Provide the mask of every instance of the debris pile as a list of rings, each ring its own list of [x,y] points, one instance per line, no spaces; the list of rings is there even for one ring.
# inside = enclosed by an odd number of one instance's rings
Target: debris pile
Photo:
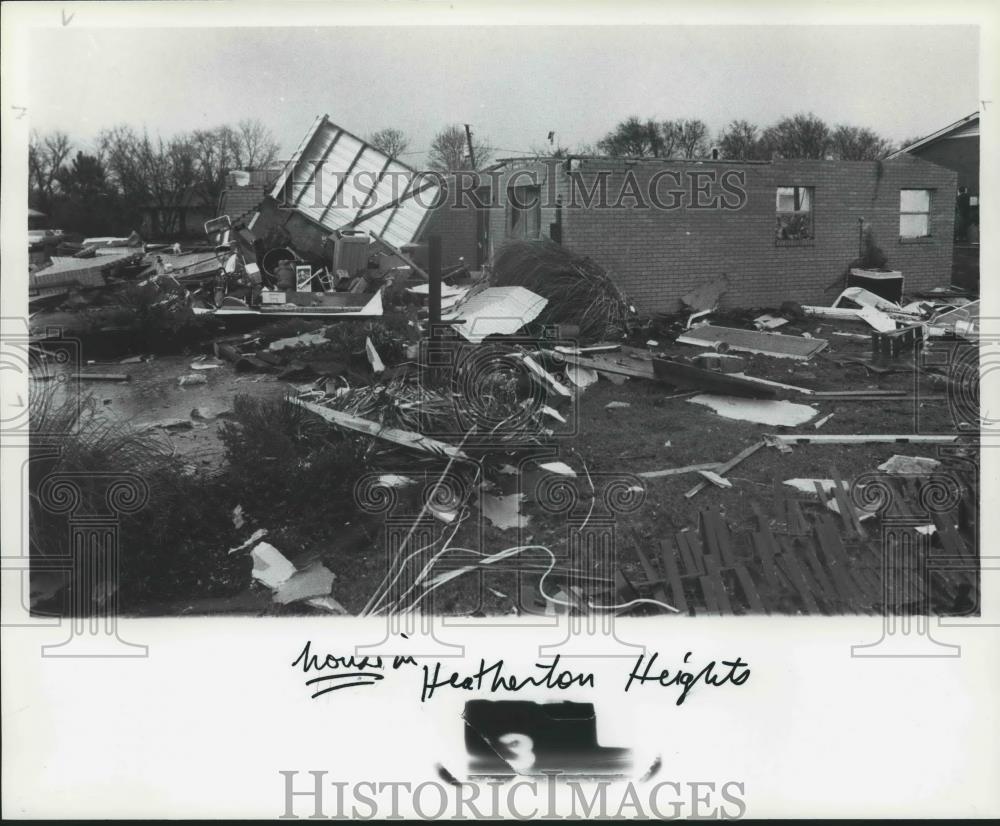
[[[916,529],[965,559],[972,553],[961,538],[976,527],[969,510],[970,472],[951,454],[932,457],[889,455],[899,444],[965,450],[957,434],[911,434],[914,425],[875,428],[871,411],[901,418],[944,408],[957,379],[920,358],[928,347],[964,346],[979,339],[979,301],[949,287],[904,298],[900,273],[855,275],[829,307],[794,304],[721,311],[720,302],[735,280],[724,274],[692,287],[675,316],[641,320],[611,275],[595,262],[549,240],[507,240],[481,273],[425,257],[420,229],[433,184],[418,182],[392,201],[366,206],[387,169],[415,173],[321,117],[261,203],[233,221],[226,214],[206,223],[204,244],[148,244],[137,236],[60,241],[49,264],[32,264],[31,292],[35,305],[114,304],[140,324],[183,311],[211,326],[211,340],[200,356],[185,350],[179,373],[149,399],[186,391],[185,407],[143,427],[179,440],[217,420],[230,467],[250,485],[232,520],[242,542],[229,550],[268,607],[304,605],[331,613],[348,613],[331,591],[362,616],[415,610],[484,573],[530,572],[529,603],[539,613],[647,611],[709,613],[876,611],[884,607],[875,526],[886,514],[869,500],[877,485],[859,478],[868,473],[915,502],[935,473],[956,467],[965,499]],[[648,540],[665,522],[635,528],[629,558],[609,564],[584,541],[573,555],[555,512],[582,534],[589,523],[608,519],[614,497],[598,487],[611,470],[630,471],[620,496],[674,514],[690,504],[697,527],[666,531],[663,542]],[[341,547],[318,552],[284,535],[305,500],[311,510],[338,514],[330,533],[351,535],[369,556],[344,571]],[[365,515],[359,487],[371,483],[407,509],[392,518],[407,531],[392,536],[383,516]],[[76,369],[71,379],[146,390],[150,362],[131,356],[135,375]],[[335,149],[375,176],[355,175],[344,194],[316,161]],[[857,465],[845,476],[808,454],[854,450]],[[249,404],[250,382],[274,382],[282,404]],[[934,595],[954,608],[965,582],[942,574]],[[249,388],[218,405],[209,394],[225,375]],[[511,614],[530,609],[506,593],[489,588]],[[649,453],[601,453],[616,438]],[[753,508],[755,527],[733,518],[735,502]],[[774,513],[765,513],[753,495],[762,487],[771,492]],[[336,480],[337,502],[318,489],[323,480]],[[978,400],[978,373],[963,391]]]
[[[577,339],[583,343],[623,339],[627,333],[629,317],[634,314],[630,304],[609,275],[591,259],[579,256],[551,240],[508,241],[498,249],[492,263],[491,286],[524,287],[549,302],[535,319],[536,323],[544,325],[567,324],[578,328]]]

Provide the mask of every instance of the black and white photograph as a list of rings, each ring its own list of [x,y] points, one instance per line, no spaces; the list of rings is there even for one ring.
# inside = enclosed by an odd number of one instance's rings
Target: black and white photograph
[[[987,188],[996,184],[996,12],[975,1],[871,15],[761,3],[759,20],[721,3],[687,7],[452,4],[235,3],[3,3],[3,598],[5,721],[18,707],[76,722],[84,697],[101,695],[107,726],[161,731],[178,750],[180,720],[247,761],[260,734],[260,777],[212,802],[209,780],[190,780],[173,810],[164,797],[170,778],[139,780],[124,751],[85,770],[99,789],[122,783],[122,807],[99,792],[52,801],[26,772],[55,760],[59,777],[73,773],[71,730],[4,722],[4,817],[461,817],[590,816],[996,816],[997,714],[981,706],[997,640],[989,373],[997,355],[988,272],[997,270]],[[869,784],[855,758],[872,719],[907,732],[888,752],[916,766],[919,731],[889,710],[913,682],[940,706],[927,738],[971,765],[962,800],[943,782],[907,799],[922,780],[902,769],[855,800],[778,794],[782,767],[754,792],[772,736],[797,773],[788,708],[827,708],[811,691],[839,693],[851,684],[843,729],[801,748]],[[340,742],[341,725],[384,755],[390,731],[410,738],[388,763],[413,776],[331,776],[369,748],[336,749],[322,766],[285,757],[296,736]],[[435,794],[384,795],[379,780],[432,784]],[[178,679],[177,708],[139,709]],[[430,732],[466,732],[452,760]],[[731,737],[739,758],[708,755],[710,741]],[[36,688],[12,684],[23,659]],[[602,791],[578,812],[583,782]],[[495,785],[471,810],[463,794]],[[73,700],[46,687],[79,684]]]

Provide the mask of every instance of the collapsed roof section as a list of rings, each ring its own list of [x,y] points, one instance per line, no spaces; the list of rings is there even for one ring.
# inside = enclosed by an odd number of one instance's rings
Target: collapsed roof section
[[[397,247],[413,242],[438,196],[440,187],[437,178],[424,176],[335,124],[324,114],[318,118],[274,184],[270,194],[279,203],[294,210],[329,231],[352,229],[369,232]]]

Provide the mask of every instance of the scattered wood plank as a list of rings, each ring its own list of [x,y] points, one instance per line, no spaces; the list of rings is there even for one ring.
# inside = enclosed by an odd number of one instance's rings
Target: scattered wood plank
[[[90,381],[99,382],[129,382],[131,378],[130,374],[90,373],[75,373],[68,376],[68,380],[86,382]],[[33,379],[47,380],[58,377],[57,373],[44,373],[40,372],[32,375]]]
[[[709,470],[701,470],[697,472],[710,483],[722,489],[732,488],[732,482]]]
[[[721,559],[721,551],[711,511],[706,509],[699,512],[698,520],[699,526],[699,533],[702,538],[706,551],[706,556],[711,556],[718,560]]]
[[[821,549],[834,582],[843,602],[850,611],[859,611],[860,603],[864,597],[853,580],[848,575],[848,569],[849,563],[843,549],[840,537],[836,530],[833,521],[824,516],[817,526],[817,533]]]
[[[677,546],[680,550],[682,560],[684,564],[685,571],[685,575],[692,576],[690,575],[699,576],[704,574],[704,569],[690,547],[687,534],[679,532],[675,535]]]
[[[739,582],[751,611],[765,614],[769,613],[762,600],[758,590],[745,566],[741,564],[734,566],[734,571]]]
[[[688,613],[688,607],[677,565],[675,550],[673,544],[668,538],[661,542],[661,555],[663,568],[670,586],[673,599],[670,603],[676,607],[682,613]]]
[[[811,541],[807,539],[797,543],[789,541],[784,553],[793,554],[798,553],[805,560],[812,572],[813,576],[819,585],[824,599],[831,610],[835,610],[838,600],[838,595],[817,556],[815,547]]]
[[[693,531],[687,531],[684,535],[690,548],[693,559],[702,572],[706,571],[705,564],[705,552],[701,538],[697,532]]]
[[[573,393],[570,389],[566,387],[527,354],[521,353],[521,359],[525,365],[529,368],[533,376],[542,383],[542,385],[548,389],[554,390],[557,394],[565,398],[572,398]]]
[[[765,446],[765,442],[761,440],[747,447],[731,459],[721,465],[715,472],[721,476],[727,473],[757,451]],[[707,487],[709,483],[705,481],[701,481],[685,494],[685,498],[692,498]]]
[[[787,530],[791,528],[787,505],[787,497],[785,491],[785,487],[779,478],[772,479],[772,501],[774,505],[776,513],[776,521],[785,524]]]
[[[721,615],[722,613],[720,609],[716,598],[714,581],[708,575],[699,577],[699,583],[701,587],[704,601],[708,612]]]
[[[721,465],[721,463],[707,463],[667,469],[656,471],[641,472],[637,474],[639,477],[649,479],[659,478],[707,470],[712,471],[716,471]]]
[[[724,342],[734,351],[755,353],[777,357],[807,360],[827,346],[828,342],[822,339],[802,337],[780,334],[705,325],[688,331],[676,339],[677,343],[708,347],[718,342]]]
[[[755,500],[751,500],[750,504],[758,523],[759,530],[766,533],[771,533],[770,521],[762,509],[759,502]]]
[[[721,513],[717,510],[713,510],[708,512],[709,523],[714,534],[719,555],[726,567],[731,567],[737,564],[731,541],[731,534],[728,527]]]
[[[459,448],[417,433],[396,428],[385,427],[376,422],[343,412],[330,409],[321,405],[292,397],[290,401],[294,404],[314,413],[333,425],[381,439],[403,447],[414,449],[433,456],[472,461],[471,457]]]
[[[734,614],[729,599],[725,581],[723,578],[721,570],[717,560],[714,556],[706,556],[706,577],[712,581],[716,600],[720,614]]]
[[[659,578],[658,573],[651,563],[641,545],[643,539],[634,529],[632,532],[634,549],[644,573],[648,580],[663,582],[662,578]],[[659,601],[668,602],[668,598],[662,585],[657,585],[654,590],[654,595]]]
[[[824,434],[806,433],[804,434],[775,434],[768,437],[774,441],[788,445],[799,444],[865,444],[888,443],[913,444],[953,444],[959,439],[958,435],[932,435],[910,434],[900,435],[878,434],[853,435],[847,434]]]
[[[840,511],[845,514],[849,522],[849,529],[853,529],[854,533],[861,538],[865,537],[866,533],[858,516],[857,511],[847,494],[847,488],[836,466],[831,466],[831,477],[834,482],[834,490]]]
[[[798,500],[790,497],[787,502],[788,506],[789,520],[789,532],[798,535],[808,533],[809,528]]]
[[[843,507],[837,494],[838,491],[836,483],[830,494],[827,494],[819,480],[815,480],[814,483],[816,492],[821,503],[826,507],[831,502],[836,502],[838,507],[838,514],[843,522],[846,530],[851,531],[852,527],[849,516],[846,512],[847,509]]]
[[[758,531],[751,534],[754,547],[761,560],[761,569],[764,579],[768,586],[776,591],[781,588],[776,575],[776,565],[771,542],[765,533]]]
[[[934,514],[933,520],[945,551],[947,555],[959,560],[975,562],[974,554],[968,552],[949,515],[945,514]]]
[[[679,387],[695,388],[713,393],[765,399],[776,397],[775,389],[765,382],[761,382],[735,375],[697,367],[672,360],[654,358],[652,362],[654,375],[657,379]]]
[[[816,614],[821,613],[813,595],[812,590],[803,570],[794,555],[781,554],[778,558],[779,564],[793,586],[798,592],[807,613]]]
[[[904,397],[911,393],[911,391],[905,390],[887,390],[865,389],[862,390],[813,391],[813,395],[820,399],[849,399],[855,397],[888,398],[895,398]]]

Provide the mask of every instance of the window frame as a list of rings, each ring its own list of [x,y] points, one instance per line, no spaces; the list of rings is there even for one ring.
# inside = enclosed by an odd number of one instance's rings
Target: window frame
[[[898,237],[900,243],[921,243],[933,238],[931,218],[935,193],[934,188],[924,187],[900,187],[899,206],[898,214],[900,223]],[[910,215],[926,215],[926,233],[922,235],[902,235],[902,217]],[[927,207],[926,211],[903,210],[903,205],[902,201],[904,192],[927,192]]]
[[[775,218],[776,222],[774,240],[775,246],[813,246],[816,241],[816,186],[793,184],[783,184],[775,187]],[[778,236],[782,216],[800,216],[807,215],[809,220],[809,233],[808,237],[792,238],[782,238]],[[792,190],[793,210],[779,210],[779,200],[782,190]],[[795,205],[801,203],[799,191],[804,191],[808,193],[808,210],[794,209]]]

